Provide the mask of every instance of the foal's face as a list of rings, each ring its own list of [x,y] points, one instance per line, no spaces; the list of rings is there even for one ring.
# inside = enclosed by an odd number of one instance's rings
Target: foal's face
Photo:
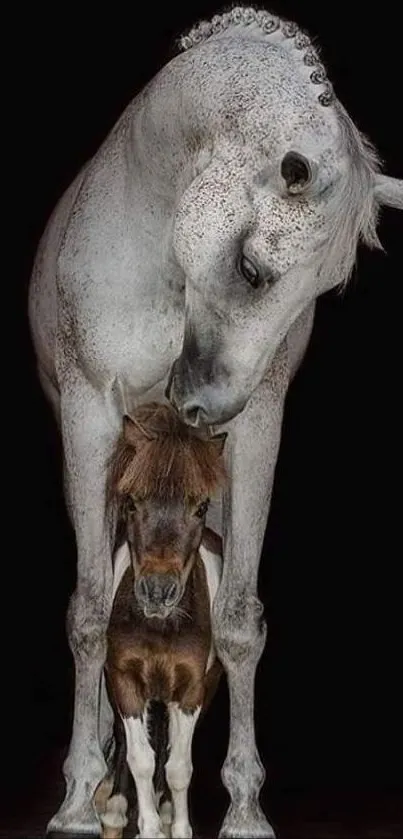
[[[201,541],[209,501],[207,497],[197,499],[193,503],[180,499],[163,501],[152,499],[138,501],[130,495],[126,497],[125,506],[127,534],[134,573],[134,596],[146,616],[164,619],[174,612],[180,602]]]

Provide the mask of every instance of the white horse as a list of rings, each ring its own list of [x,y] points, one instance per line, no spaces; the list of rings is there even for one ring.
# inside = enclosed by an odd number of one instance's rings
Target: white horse
[[[236,8],[194,28],[181,41],[182,50],[130,104],[93,159],[84,168],[59,203],[41,240],[32,279],[29,308],[41,382],[60,422],[64,450],[66,495],[76,534],[78,558],[77,586],[68,611],[68,635],[75,662],[75,708],[72,738],[65,765],[66,797],[48,829],[69,832],[99,832],[92,796],[106,770],[105,753],[111,737],[111,717],[102,679],[106,629],[111,609],[114,522],[104,517],[105,469],[120,430],[122,415],[144,400],[163,399],[166,387],[172,402],[189,424],[225,425],[230,483],[212,525],[224,535],[224,573],[214,606],[214,641],[227,675],[230,697],[230,739],[222,776],[231,801],[220,835],[230,837],[274,837],[257,799],[265,775],[256,749],[254,727],[254,677],[265,642],[265,625],[257,592],[258,566],[271,495],[286,391],[310,340],[316,297],[348,280],[360,238],[370,246],[379,246],[375,226],[380,205],[403,208],[403,182],[380,174],[375,152],[360,134],[338,100],[308,36],[295,25],[253,8]]]

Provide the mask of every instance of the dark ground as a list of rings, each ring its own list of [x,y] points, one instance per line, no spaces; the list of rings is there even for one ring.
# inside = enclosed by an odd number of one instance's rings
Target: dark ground
[[[268,622],[268,641],[257,679],[257,731],[259,746],[268,774],[262,802],[279,830],[279,839],[387,839],[403,835],[402,791],[401,584],[400,433],[402,220],[397,212],[384,211],[379,232],[387,255],[360,251],[357,271],[344,297],[331,294],[321,300],[309,353],[289,395],[273,500],[262,560],[260,587]],[[151,4],[140,13],[119,3],[90,19],[73,10],[25,10],[6,32],[13,49],[13,62],[7,78],[14,105],[8,122],[16,164],[5,160],[5,168],[17,173],[14,212],[10,208],[13,281],[17,311],[4,324],[7,346],[3,373],[13,380],[2,388],[12,406],[9,444],[3,445],[3,468],[10,456],[10,513],[6,514],[5,567],[12,577],[3,597],[2,699],[6,700],[1,737],[0,836],[24,839],[43,835],[44,828],[62,794],[60,764],[69,737],[73,674],[64,631],[65,609],[74,584],[74,543],[62,502],[59,443],[36,380],[26,321],[26,288],[35,247],[53,205],[87,157],[93,153],[126,104],[166,59],[171,38],[198,17],[212,13],[212,3],[190,3],[183,13],[175,2],[159,10]],[[376,143],[388,173],[402,177],[401,79],[401,27],[394,4],[388,0],[373,13],[365,3],[284,2],[273,2],[270,8],[297,20],[317,36],[337,92],[360,128]],[[206,838],[213,836],[227,803],[218,775],[227,742],[227,697],[224,686],[195,739],[193,802],[195,823]]]

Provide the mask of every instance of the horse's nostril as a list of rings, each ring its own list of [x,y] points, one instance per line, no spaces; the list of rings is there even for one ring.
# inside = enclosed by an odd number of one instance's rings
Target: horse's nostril
[[[186,423],[190,426],[197,428],[207,425],[207,415],[205,411],[201,406],[197,405],[187,407],[185,406],[183,410],[183,418]]]
[[[199,413],[199,409],[200,408],[196,407],[185,411],[184,416],[187,423],[191,425],[196,426],[198,425]]]
[[[175,374],[175,370],[176,362],[174,362],[171,367],[169,372],[168,379],[164,394],[167,399],[173,403],[173,392],[172,394],[173,386],[173,382]]]

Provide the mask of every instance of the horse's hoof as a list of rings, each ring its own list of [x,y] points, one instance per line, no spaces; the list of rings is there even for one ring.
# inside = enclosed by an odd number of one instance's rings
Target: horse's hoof
[[[68,827],[62,830],[58,829],[47,829],[46,834],[46,839],[90,839],[90,837],[101,837],[101,830],[99,825],[93,830],[83,829],[81,828],[76,830],[74,825]]]
[[[97,839],[101,836],[100,830],[98,825],[97,832],[84,831],[84,832],[77,831],[69,827],[68,831],[66,830],[61,831],[56,829],[56,831],[52,830],[51,831],[47,830],[46,835],[46,839],[89,839],[89,837],[97,837]]]
[[[230,808],[225,818],[219,833],[219,839],[276,839],[274,831],[270,824],[259,807],[255,806],[249,810],[237,810],[234,808]]]
[[[89,806],[79,812],[75,811],[73,812],[68,808],[64,808],[63,805],[50,821],[47,827],[47,839],[57,839],[71,835],[75,839],[87,839],[91,836],[101,836],[101,825],[99,820],[93,807]]]

